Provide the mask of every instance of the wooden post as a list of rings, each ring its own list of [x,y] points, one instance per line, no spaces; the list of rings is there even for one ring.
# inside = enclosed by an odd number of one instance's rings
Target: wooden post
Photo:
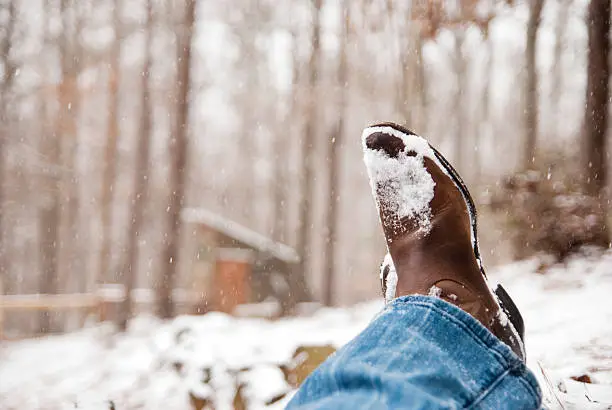
[[[98,320],[101,323],[106,321],[108,317],[108,312],[107,303],[102,292],[102,290],[99,286],[95,294],[98,296],[98,304],[97,308]]]
[[[98,306],[98,312],[99,322],[104,322],[108,321],[113,322],[117,321],[118,308],[126,296],[125,287],[120,284],[107,284],[99,285],[96,294]]]
[[[250,285],[251,267],[253,259],[253,251],[248,249],[230,248],[218,248],[217,253],[215,273],[213,281],[214,296],[213,300],[214,304],[214,309],[220,311],[227,313],[232,313],[236,306],[248,302],[250,298]]]
[[[207,312],[213,306],[209,303],[213,303],[211,296],[214,289],[213,285],[215,268],[216,249],[218,240],[218,233],[214,230],[202,224],[196,225],[194,229],[195,235],[189,246],[189,251],[187,254],[194,255],[191,260],[190,277],[193,289],[198,296],[191,307],[192,314],[202,314]]]
[[[4,293],[3,282],[3,278],[4,277],[0,276],[0,340],[1,342],[4,338],[4,308],[2,302],[3,297]]]

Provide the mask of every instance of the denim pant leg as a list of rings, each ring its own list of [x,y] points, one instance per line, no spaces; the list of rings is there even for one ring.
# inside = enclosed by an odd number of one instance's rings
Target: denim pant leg
[[[414,295],[399,298],[388,304],[364,331],[320,366],[304,383],[289,404],[287,409],[415,409],[539,409],[541,405],[541,393],[535,377],[515,354],[469,314],[438,298]]]

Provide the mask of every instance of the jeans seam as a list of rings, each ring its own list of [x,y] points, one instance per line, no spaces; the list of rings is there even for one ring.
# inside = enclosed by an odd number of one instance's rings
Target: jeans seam
[[[471,329],[454,316],[444,310],[433,304],[416,301],[397,301],[399,302],[433,309],[444,316],[448,321],[466,331],[471,338],[478,344],[489,352],[504,369],[510,367],[508,362],[506,359],[495,347],[489,346]],[[407,311],[400,309],[395,311],[398,312],[404,313]]]
[[[541,406],[541,402],[539,399],[540,396],[538,391],[537,388],[534,388],[533,384],[529,382],[529,381],[522,377],[517,378],[521,383],[525,385],[526,388],[531,394],[534,399],[534,408],[540,408]]]
[[[511,371],[507,368],[502,374],[498,376],[485,388],[481,391],[471,403],[470,405],[465,407],[466,410],[472,409],[483,401],[503,380]]]
[[[377,392],[377,397],[386,404],[388,398],[386,394],[382,394],[382,389],[376,388],[376,387],[380,387],[380,379],[376,379],[378,380],[373,380],[373,386],[375,389],[373,390]],[[387,362],[383,365],[385,370],[384,371],[388,370],[393,363],[396,357],[401,354],[397,353],[395,354],[389,355]],[[419,326],[422,326],[426,322],[425,318],[421,318],[420,323],[419,321]],[[388,328],[385,328],[385,332],[389,330]],[[412,335],[410,341],[415,337]],[[402,343],[406,343],[405,339]],[[381,317],[385,314],[378,316]],[[371,403],[374,404],[376,403]]]
[[[472,409],[476,406],[480,404],[502,381],[511,373],[510,369],[506,369],[503,373],[494,380],[470,405],[466,407],[466,410]],[[517,381],[523,384],[529,394],[533,400],[534,404],[534,408],[539,408],[538,394],[530,383],[521,376],[517,376]]]
[[[386,371],[393,362],[395,357],[396,357],[401,354],[399,353],[391,355],[390,356],[388,361],[385,365],[385,369]],[[420,321],[418,325],[419,327],[426,323],[426,317],[421,317]],[[414,339],[414,335],[411,335],[410,340],[412,340]],[[407,340],[403,340],[402,343],[407,343]]]

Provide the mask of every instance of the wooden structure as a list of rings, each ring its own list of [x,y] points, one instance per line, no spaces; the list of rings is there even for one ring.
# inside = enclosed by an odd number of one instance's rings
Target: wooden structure
[[[0,277],[0,341],[4,339],[4,325],[6,312],[15,311],[57,311],[80,310],[85,311],[88,315],[94,313],[98,313],[101,305],[99,295],[92,293],[68,294],[57,294],[51,295],[43,294],[3,295],[3,284]]]
[[[203,313],[213,310],[249,316],[255,310],[254,303],[262,310],[254,315],[270,317],[285,312],[293,306],[290,276],[298,266],[299,256],[293,248],[276,242],[235,222],[201,208],[184,210],[181,216],[193,233],[188,247],[192,257],[188,262],[188,283],[185,289],[174,289],[172,299],[181,313]],[[122,284],[102,284],[91,293],[4,295],[0,280],[0,341],[4,336],[3,332],[6,314],[11,312],[38,311],[82,311],[84,318],[94,315],[99,321],[112,320],[119,304],[126,296]],[[130,297],[135,305],[135,312],[148,311],[154,303],[156,295],[152,289],[134,289]],[[271,313],[270,303],[258,303],[263,301],[271,302],[281,308],[277,313]]]
[[[192,257],[189,269],[195,291],[203,296],[202,304],[198,309],[198,313],[214,309],[230,313],[239,305],[247,303],[256,303],[272,298],[278,301],[283,311],[290,305],[291,285],[290,275],[298,267],[299,256],[293,248],[277,242],[246,227],[203,208],[186,208],[182,214],[182,218],[192,233],[189,247]]]
[[[251,281],[251,265],[253,261],[253,252],[243,249],[221,248],[216,251],[215,269],[212,279],[212,289],[217,291],[212,293],[212,302],[215,309],[231,314],[238,305],[249,303],[251,299],[250,283]]]
[[[93,294],[70,294],[48,295],[35,294],[23,295],[3,295],[0,286],[0,342],[5,338],[4,327],[6,312],[15,311],[64,311],[78,309],[86,312],[89,314],[97,312],[100,305],[97,296]]]
[[[117,284],[106,284],[98,286],[95,292],[85,293],[43,294],[21,294],[3,295],[2,290],[2,284],[0,281],[0,341],[5,338],[4,326],[7,313],[16,312],[57,312],[78,311],[83,312],[81,326],[86,318],[93,317],[98,321],[116,320],[118,307],[126,296],[123,285]],[[145,288],[137,288],[132,291],[130,297],[134,306],[135,313],[148,312],[152,310],[155,300],[155,293],[153,289]],[[192,311],[192,307],[199,302],[200,297],[196,292],[179,289],[174,289],[172,298],[179,311],[186,313]],[[26,334],[19,337],[33,336],[31,334]]]

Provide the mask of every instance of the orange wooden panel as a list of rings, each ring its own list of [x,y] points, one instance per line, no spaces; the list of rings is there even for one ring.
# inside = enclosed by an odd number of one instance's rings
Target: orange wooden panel
[[[235,259],[217,257],[215,272],[213,283],[214,305],[215,310],[217,310],[228,313],[232,313],[235,307],[240,304],[248,303],[250,298],[250,288],[251,262],[245,258]]]

